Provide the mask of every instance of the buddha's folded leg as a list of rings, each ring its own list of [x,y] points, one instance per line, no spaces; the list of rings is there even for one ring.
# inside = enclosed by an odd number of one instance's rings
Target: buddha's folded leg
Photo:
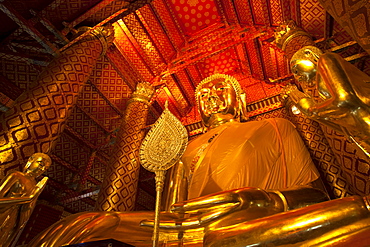
[[[45,247],[52,246],[58,246],[109,239],[113,239],[138,246],[150,243],[153,230],[149,228],[140,227],[141,220],[154,219],[154,212],[84,212],[69,216],[57,222],[34,238],[29,245],[31,247],[41,246]]]

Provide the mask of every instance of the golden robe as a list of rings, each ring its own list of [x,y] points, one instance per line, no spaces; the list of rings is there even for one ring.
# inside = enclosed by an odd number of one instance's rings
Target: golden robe
[[[277,118],[243,123],[235,122],[228,123],[211,130],[190,142],[183,156],[182,160],[190,175],[188,199],[227,190],[246,187],[257,187],[263,189],[284,189],[307,184],[319,178],[319,174],[301,138],[292,123],[284,119]]]

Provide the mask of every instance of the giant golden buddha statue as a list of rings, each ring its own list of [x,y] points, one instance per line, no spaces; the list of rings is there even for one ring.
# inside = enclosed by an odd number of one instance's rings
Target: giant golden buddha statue
[[[177,198],[172,201],[178,201],[171,208],[173,212],[161,212],[160,240],[172,244],[185,243],[189,245],[202,243],[204,235],[225,227],[320,202],[328,199],[326,193],[322,190],[320,178],[307,150],[292,123],[284,119],[271,119],[260,121],[241,122],[245,117],[245,95],[236,79],[228,75],[216,74],[205,79],[197,86],[196,93],[198,107],[207,132],[190,142],[177,169],[183,177],[174,179],[176,185],[168,190],[181,190],[183,193],[171,193]],[[67,217],[51,226],[32,241],[29,246],[59,246],[111,238],[137,246],[150,246],[151,241],[154,212],[84,212]]]
[[[245,117],[245,113],[242,90],[238,82],[231,76],[216,74],[205,79],[199,84],[196,90],[196,95],[199,109],[203,123],[208,131],[191,142],[182,158],[188,177],[189,184],[188,199],[231,189],[247,187],[256,187],[264,189],[284,189],[308,184],[318,179],[319,175],[302,140],[291,123],[284,119],[271,119],[259,121],[240,122],[240,119]]]

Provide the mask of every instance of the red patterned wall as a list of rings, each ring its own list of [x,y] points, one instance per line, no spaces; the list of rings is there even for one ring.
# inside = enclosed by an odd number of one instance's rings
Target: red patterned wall
[[[313,36],[317,39],[323,38],[324,31],[325,25],[324,27],[325,19],[325,11],[324,9],[318,1],[312,0],[300,0],[300,9],[301,23],[301,27],[307,32]]]

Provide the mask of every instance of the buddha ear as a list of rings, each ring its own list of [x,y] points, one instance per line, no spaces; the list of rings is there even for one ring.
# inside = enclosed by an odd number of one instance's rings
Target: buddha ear
[[[249,119],[247,109],[247,101],[246,92],[245,94],[244,90],[241,90],[240,96],[239,109],[240,120],[241,122],[246,121]]]

